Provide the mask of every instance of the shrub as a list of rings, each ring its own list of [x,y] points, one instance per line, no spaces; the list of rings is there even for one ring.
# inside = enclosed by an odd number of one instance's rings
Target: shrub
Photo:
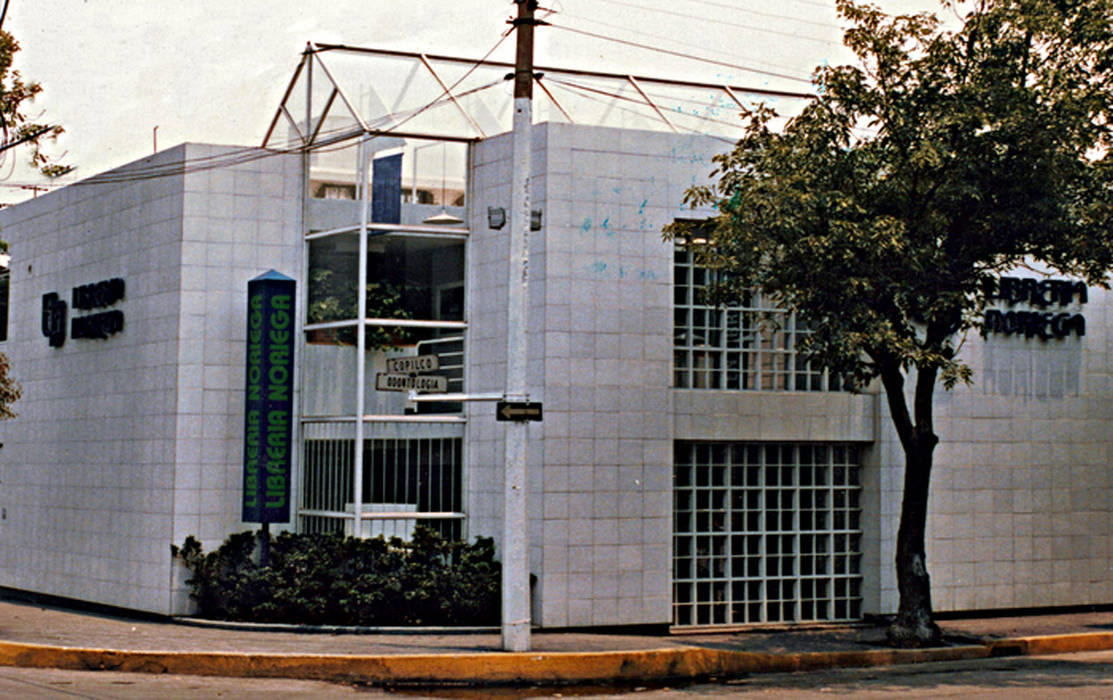
[[[383,626],[402,625],[483,625],[499,623],[500,563],[495,559],[493,540],[478,537],[474,544],[447,541],[434,531],[419,525],[409,543],[397,538],[362,539],[334,534],[297,534],[284,532],[270,540],[268,564],[262,566],[256,559],[257,534],[250,531],[231,535],[217,550],[206,554],[194,536],[187,537],[181,548],[172,546],[172,555],[180,557],[192,575],[186,582],[203,618],[263,622]]]

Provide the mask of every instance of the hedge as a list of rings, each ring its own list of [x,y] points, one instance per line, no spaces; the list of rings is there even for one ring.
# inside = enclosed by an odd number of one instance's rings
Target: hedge
[[[201,618],[293,624],[384,626],[498,625],[500,607],[500,563],[495,559],[493,540],[478,537],[474,544],[447,541],[433,530],[418,526],[410,543],[396,537],[363,539],[334,534],[299,534],[284,532],[270,540],[268,563],[261,566],[256,553],[257,533],[249,531],[231,535],[217,550],[206,554],[194,536],[189,536],[180,548],[172,546],[172,554],[181,559],[192,574],[187,582]]]

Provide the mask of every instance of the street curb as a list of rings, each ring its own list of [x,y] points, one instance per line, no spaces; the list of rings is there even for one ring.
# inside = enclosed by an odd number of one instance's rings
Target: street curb
[[[987,642],[993,656],[1030,655],[1068,653],[1086,651],[1093,651],[1113,649],[1113,632],[1096,632],[1092,633],[1081,633],[1019,637],[1009,638]]]
[[[258,677],[302,679],[396,685],[482,685],[620,683],[736,676],[753,673],[799,671],[834,668],[882,666],[895,664],[987,658],[994,656],[991,644],[908,650],[878,650],[789,653],[731,651],[691,647],[637,651],[590,652],[432,654],[367,656],[134,651],[61,647],[0,641],[0,665],[24,667],[238,677]],[[1025,648],[1037,646],[1029,639]]]

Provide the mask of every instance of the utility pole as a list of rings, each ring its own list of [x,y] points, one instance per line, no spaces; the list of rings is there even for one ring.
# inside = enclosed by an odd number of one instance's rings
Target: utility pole
[[[511,401],[526,401],[526,366],[528,311],[529,242],[531,205],[529,187],[532,114],[533,48],[536,0],[515,0],[519,14],[511,22],[517,31],[517,47],[514,77],[514,109],[512,139],[512,182],[509,255],[506,400]],[[506,423],[505,445],[502,589],[502,644],[505,651],[521,652],[530,650],[529,522],[527,506],[529,486],[528,471],[528,422],[520,420]]]

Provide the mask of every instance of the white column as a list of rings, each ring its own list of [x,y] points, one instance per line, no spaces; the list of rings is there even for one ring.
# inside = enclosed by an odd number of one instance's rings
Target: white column
[[[504,513],[502,547],[502,647],[508,651],[528,651],[530,647],[530,626],[528,480],[528,421],[505,422]],[[507,400],[526,401],[526,353],[527,349],[530,205],[529,185],[532,113],[530,98],[516,98],[513,129],[512,179],[507,323]]]

